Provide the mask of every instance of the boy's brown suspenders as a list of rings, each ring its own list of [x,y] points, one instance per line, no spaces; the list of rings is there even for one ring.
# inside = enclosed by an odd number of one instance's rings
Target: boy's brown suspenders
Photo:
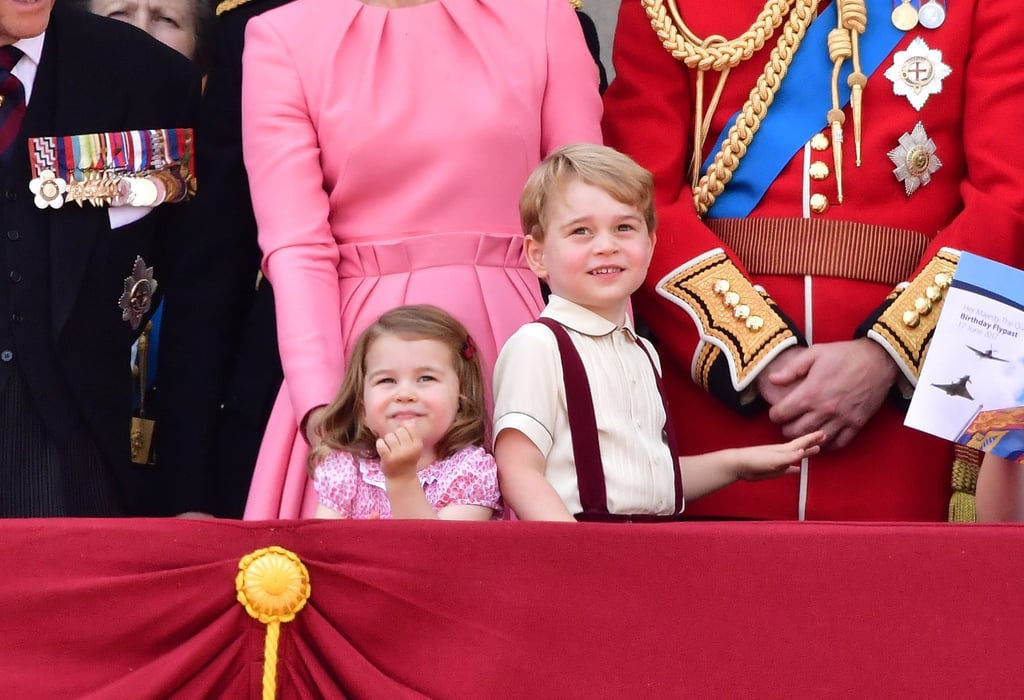
[[[562,365],[570,430],[582,512],[574,516],[579,520],[623,522],[653,522],[677,520],[683,506],[683,487],[678,461],[678,445],[663,383],[651,356],[645,347],[637,340],[637,344],[649,360],[664,406],[666,417],[665,432],[674,465],[675,515],[664,516],[648,514],[612,514],[608,512],[604,470],[601,456],[591,389],[582,360],[565,328],[554,320],[542,317],[536,321],[547,327],[555,336]]]

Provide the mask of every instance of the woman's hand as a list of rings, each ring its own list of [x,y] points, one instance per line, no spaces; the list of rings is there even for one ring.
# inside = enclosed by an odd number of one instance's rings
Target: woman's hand
[[[328,406],[320,406],[311,410],[307,415],[305,422],[305,436],[312,449],[317,447],[322,441],[318,431]]]

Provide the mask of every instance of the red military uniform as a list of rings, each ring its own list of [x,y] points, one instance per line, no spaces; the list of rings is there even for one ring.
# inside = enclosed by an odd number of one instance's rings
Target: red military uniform
[[[759,0],[714,3],[680,0],[677,17],[663,0],[626,0],[621,7],[614,49],[616,76],[606,96],[605,136],[608,144],[631,155],[655,174],[659,240],[647,282],[633,302],[639,318],[648,324],[659,349],[683,453],[692,454],[731,446],[777,442],[781,433],[764,411],[742,416],[758,405],[756,377],[790,345],[869,338],[881,344],[899,367],[905,396],[914,385],[957,254],[963,249],[1020,267],[1024,224],[1024,143],[1017,129],[1024,110],[1024,15],[1017,0],[953,0],[938,28],[894,28],[891,0],[866,0],[867,31],[859,36],[862,51],[871,32],[898,31],[891,47],[883,49],[863,91],[861,165],[856,167],[853,108],[842,105],[842,163],[837,167],[829,101],[832,63],[825,40],[811,40],[816,18],[793,55],[824,66],[825,80],[786,74],[776,104],[754,87],[775,82],[802,30],[798,12],[826,10],[811,0],[781,3],[782,25],[754,53],[731,68],[718,108],[714,111],[701,159],[720,151],[715,141],[732,126],[740,136],[751,131],[748,115],[805,104],[816,113],[812,132],[780,156],[777,175],[741,157],[734,174],[716,172],[697,196],[687,172],[693,147],[698,70],[673,57],[664,42],[683,60],[687,27],[695,37],[743,35],[766,6]],[[951,445],[903,426],[905,404],[887,400],[848,447],[811,458],[802,474],[759,483],[739,483],[686,506],[689,514],[782,519],[944,520],[950,493]],[[732,188],[743,190],[742,177],[768,179],[746,214],[717,212]],[[771,145],[788,126],[754,132],[749,147]],[[719,73],[709,69],[702,80],[705,103],[711,97]],[[840,204],[837,176],[841,171],[843,198]],[[710,205],[702,219],[696,209]]]

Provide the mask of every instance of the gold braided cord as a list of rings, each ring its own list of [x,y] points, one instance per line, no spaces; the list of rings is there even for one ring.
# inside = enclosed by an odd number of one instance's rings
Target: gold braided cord
[[[262,681],[262,700],[276,700],[276,672],[278,657],[277,652],[280,633],[280,622],[275,620],[267,624],[264,651],[264,671]]]
[[[861,67],[859,47],[859,37],[866,31],[867,21],[867,11],[865,0],[842,0],[839,6],[840,10],[841,26],[849,31],[851,42],[851,55],[853,66],[853,70],[847,81],[851,91],[851,107],[853,116],[856,157],[856,166],[861,166],[862,116],[862,110],[863,90],[868,80]]]
[[[862,99],[866,78],[861,69],[859,49],[859,36],[866,30],[867,12],[864,0],[837,0],[837,27],[829,32],[828,39],[829,56],[833,64],[831,87],[832,107],[826,117],[832,129],[834,165],[837,187],[838,202],[843,202],[843,165],[842,150],[844,115],[839,98],[839,76],[845,60],[852,60],[853,70],[847,81],[851,89],[851,105],[854,121],[854,135],[857,166],[861,165]]]
[[[761,123],[816,12],[818,0],[769,0],[755,24],[739,38],[730,42],[718,36],[699,41],[683,23],[673,0],[641,0],[653,27],[667,50],[675,57],[698,71],[698,98],[695,110],[695,144],[691,175],[698,173],[703,145],[728,69],[751,57],[774,32],[776,14],[783,18],[782,9],[789,10],[781,34],[762,72],[706,173],[699,178],[694,177],[692,187],[695,207],[699,216],[703,217],[731,179]],[[724,73],[705,116],[703,102],[703,85],[702,72],[710,69]],[[711,44],[735,48],[740,45],[748,48],[746,52],[722,50],[712,53]],[[773,29],[770,33],[759,32],[767,16]],[[670,3],[671,11],[665,9],[664,2]]]
[[[674,0],[641,0],[652,26],[663,46],[673,57],[696,70],[693,151],[690,167],[691,186],[698,215],[704,216],[730,181],[760,125],[817,10],[818,0],[768,0],[755,21],[745,33],[731,40],[717,34],[701,39],[687,27]],[[861,68],[859,39],[866,29],[867,11],[865,0],[837,0],[837,27],[828,34],[828,49],[833,68],[831,89],[832,107],[825,117],[832,129],[834,165],[839,203],[843,202],[842,153],[844,114],[839,101],[838,78],[846,60],[852,61],[852,71],[846,82],[850,88],[857,167],[861,165],[862,117],[863,92],[867,79]],[[728,130],[725,141],[704,175],[700,175],[705,142],[730,70],[758,52],[782,25],[783,30],[769,59],[736,120]],[[705,105],[705,73],[710,70],[718,72],[719,78],[711,97]]]
[[[719,35],[713,35],[702,39],[696,36],[683,21],[674,0],[641,0],[654,29],[665,48],[677,59],[685,63],[689,68],[720,71],[733,67],[750,58],[764,46],[784,20],[796,0],[769,0],[751,27],[738,37],[730,40]]]
[[[825,116],[831,128],[832,138],[833,163],[836,180],[838,202],[842,203],[844,198],[843,187],[843,161],[842,157],[843,127],[845,116],[839,101],[839,77],[843,63],[852,56],[852,42],[849,31],[842,27],[841,12],[837,12],[839,26],[830,31],[828,37],[828,46],[830,59],[833,63],[833,69],[831,79],[831,108]],[[840,6],[843,0],[839,0]]]

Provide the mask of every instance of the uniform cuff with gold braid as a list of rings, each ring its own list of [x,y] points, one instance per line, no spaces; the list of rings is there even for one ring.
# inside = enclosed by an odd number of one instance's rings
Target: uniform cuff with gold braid
[[[741,398],[764,366],[785,349],[801,343],[796,329],[780,312],[763,288],[752,284],[721,249],[715,249],[685,263],[665,276],[657,285],[657,293],[685,310],[697,324],[701,336],[692,367],[694,381],[727,404],[735,406],[750,403]]]
[[[922,363],[935,328],[942,302],[949,287],[959,258],[959,251],[943,247],[912,281],[902,283],[896,287],[883,304],[861,328],[858,335],[863,335],[881,344],[897,364],[910,386],[916,386]]]

